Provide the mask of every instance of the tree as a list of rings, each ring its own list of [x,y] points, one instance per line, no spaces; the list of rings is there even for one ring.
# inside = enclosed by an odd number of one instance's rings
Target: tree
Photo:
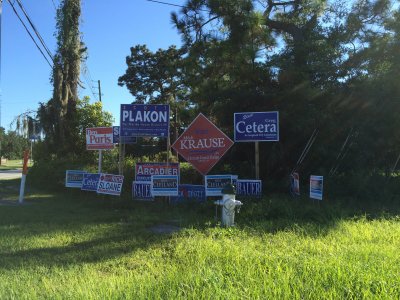
[[[167,50],[160,49],[155,52],[150,51],[146,45],[137,45],[130,48],[131,54],[126,59],[127,69],[124,75],[119,77],[118,82],[119,86],[126,86],[130,92],[135,98],[135,103],[157,103],[170,104],[174,130],[171,132],[175,134],[175,140],[179,131],[181,127],[187,126],[193,118],[191,103],[188,96],[189,92],[188,88],[183,77],[184,67],[183,61],[184,50],[175,48],[177,46],[170,46]]]
[[[53,92],[52,99],[46,104],[41,104],[38,115],[45,131],[45,137],[51,149],[61,154],[70,153],[76,151],[72,146],[76,144],[69,142],[77,139],[77,126],[76,109],[78,100],[77,89],[79,81],[80,69],[80,62],[86,49],[84,47],[80,39],[79,22],[81,13],[80,0],[62,0],[56,16],[57,22],[57,51],[53,58],[54,65],[52,74]]]
[[[86,151],[86,128],[97,127],[108,127],[112,125],[113,121],[113,117],[110,112],[103,111],[101,102],[96,102],[92,104],[89,103],[89,97],[84,97],[83,99],[76,102],[77,106],[76,108],[75,121],[76,127],[74,127],[76,139],[69,141],[70,147],[76,150],[72,153],[67,154],[72,158],[91,159],[93,158],[93,153],[87,153],[90,151]],[[46,117],[52,114],[47,113],[53,110],[52,101],[50,101],[46,104],[41,104],[38,115],[41,120],[46,132],[54,129],[53,118],[48,118]],[[38,149],[39,147],[38,159],[47,159],[53,153],[57,153],[57,145],[51,144],[47,138],[43,142],[39,143]],[[49,148],[54,147],[56,148]]]

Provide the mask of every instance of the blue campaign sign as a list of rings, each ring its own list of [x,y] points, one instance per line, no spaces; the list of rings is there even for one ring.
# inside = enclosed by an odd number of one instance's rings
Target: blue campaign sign
[[[121,104],[120,121],[120,137],[127,137],[131,136],[140,137],[167,137],[169,133],[169,114],[170,110],[169,105],[126,104]]]
[[[100,174],[98,173],[85,173],[83,177],[82,185],[81,190],[90,191],[97,191],[97,187],[99,182],[100,176]]]
[[[179,203],[190,202],[204,202],[206,199],[205,190],[205,186],[203,185],[181,184],[178,187],[178,196],[174,197],[170,197],[171,203],[175,204]]]
[[[234,113],[234,138],[235,142],[246,142],[269,141],[279,141],[279,112],[275,111],[269,112],[254,112]]]
[[[132,196],[134,200],[150,201],[154,201],[154,199],[151,193],[151,182],[149,181],[133,181],[132,184]]]
[[[151,176],[152,181],[151,182],[151,192],[153,196],[177,196],[178,194],[178,176],[172,175],[155,175]]]
[[[230,175],[207,175],[206,177],[205,175],[205,180],[206,196],[222,196],[222,190],[224,186],[228,184],[232,184],[236,176]]]
[[[121,143],[120,142],[121,140],[123,144],[136,144],[137,142],[137,137],[132,136],[126,137],[120,137],[120,126],[113,126],[113,144]]]
[[[82,187],[83,177],[86,172],[85,171],[77,170],[66,170],[66,177],[65,186],[68,187],[76,188],[80,188]]]
[[[320,200],[322,200],[323,196],[323,176],[310,175],[310,198]]]
[[[236,192],[237,196],[252,197],[261,197],[262,193],[262,184],[261,180],[248,180],[240,179],[242,180],[237,180],[236,188]]]

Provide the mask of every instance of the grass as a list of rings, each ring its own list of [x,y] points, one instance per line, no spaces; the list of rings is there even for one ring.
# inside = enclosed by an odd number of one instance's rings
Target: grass
[[[343,299],[396,299],[400,297],[399,271],[400,259],[400,217],[388,213],[372,218],[367,214],[348,214],[342,218],[325,213],[325,208],[292,203],[281,196],[253,204],[248,201],[236,218],[237,227],[226,229],[216,226],[213,218],[214,210],[212,205],[196,207],[172,207],[159,203],[140,203],[114,197],[100,196],[71,189],[58,193],[40,193],[29,187],[24,206],[0,205],[0,299]],[[0,181],[0,191],[4,203],[11,203],[17,200],[18,181]],[[148,229],[155,224],[178,224],[183,230],[170,234],[155,234]],[[300,208],[307,209],[307,216],[298,214]],[[283,214],[282,206],[287,206],[289,213]],[[314,213],[323,217],[309,219]]]
[[[22,160],[7,160],[7,162],[0,165],[0,171],[3,170],[12,170],[20,168],[22,168]]]

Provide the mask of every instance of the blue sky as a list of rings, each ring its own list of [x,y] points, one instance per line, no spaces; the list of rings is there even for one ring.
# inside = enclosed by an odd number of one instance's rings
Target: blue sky
[[[83,40],[88,48],[88,59],[86,63],[89,69],[94,89],[97,93],[97,80],[101,80],[102,97],[104,110],[111,112],[115,119],[115,125],[119,120],[119,111],[121,103],[130,103],[134,100],[125,87],[120,87],[117,83],[118,77],[124,74],[126,69],[125,57],[129,54],[130,47],[139,44],[145,44],[153,51],[173,44],[180,45],[180,37],[170,21],[170,13],[180,8],[150,2],[143,0],[82,0],[82,6],[81,31],[83,36]],[[39,102],[45,102],[49,100],[52,94],[52,86],[50,82],[51,70],[48,64],[39,52],[13,11],[7,0],[3,1],[1,48],[1,84],[2,98],[1,125],[8,130],[10,124],[16,116],[28,110],[37,110]],[[59,5],[59,0],[21,0],[27,12],[52,53],[56,50],[55,28],[55,5]],[[80,89],[79,97],[89,96],[92,102],[96,101],[82,76],[82,81],[86,89]],[[184,4],[185,0],[171,0],[167,2],[179,5]]]

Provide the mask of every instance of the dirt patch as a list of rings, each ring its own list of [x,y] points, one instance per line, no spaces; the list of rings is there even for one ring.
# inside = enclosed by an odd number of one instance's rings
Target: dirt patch
[[[147,229],[150,231],[154,233],[161,234],[171,234],[175,232],[177,232],[181,230],[181,228],[177,226],[168,224],[157,224],[159,225],[155,225]]]

